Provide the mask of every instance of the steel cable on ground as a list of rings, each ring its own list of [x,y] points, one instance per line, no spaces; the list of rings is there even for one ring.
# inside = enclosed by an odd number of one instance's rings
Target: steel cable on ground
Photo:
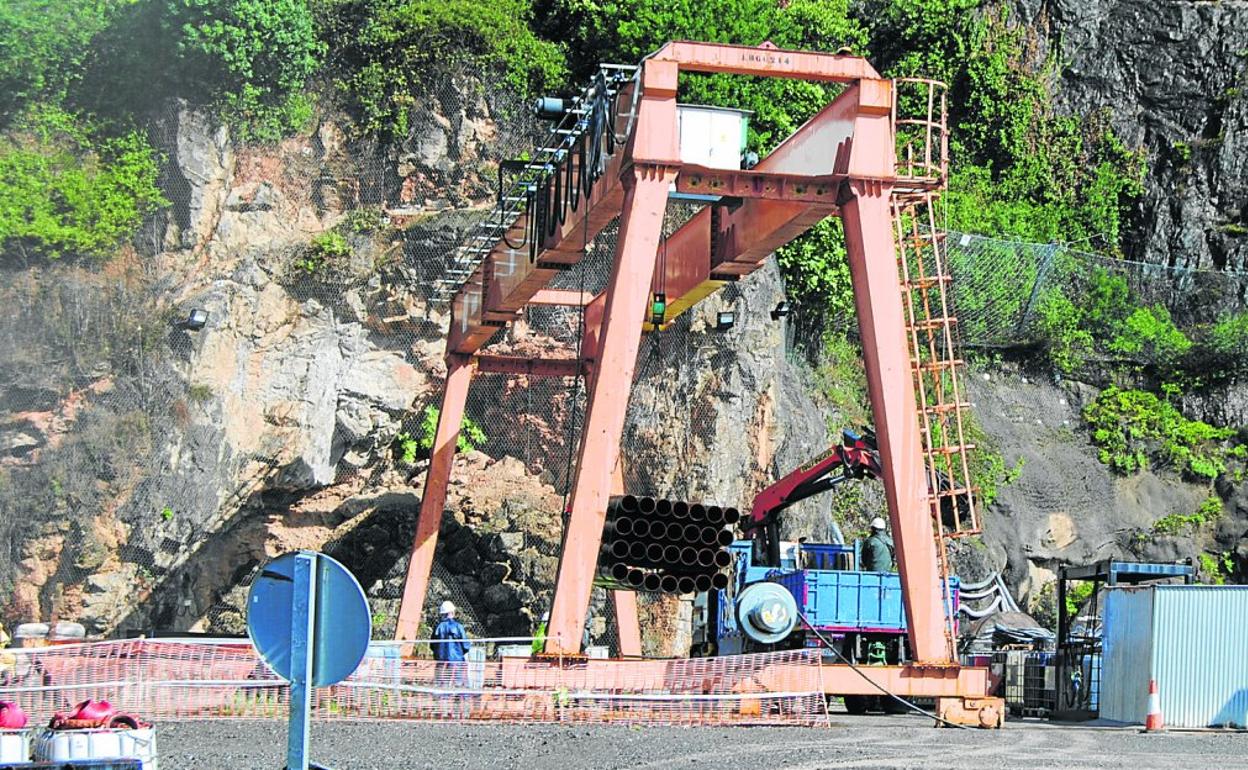
[[[833,654],[871,685],[885,695],[900,703],[908,709],[917,713],[931,718],[942,724],[960,729],[970,729],[966,726],[952,722],[924,709],[910,701],[890,691],[873,680],[854,663],[844,656],[810,621],[804,614],[798,610],[797,614],[799,618]]]

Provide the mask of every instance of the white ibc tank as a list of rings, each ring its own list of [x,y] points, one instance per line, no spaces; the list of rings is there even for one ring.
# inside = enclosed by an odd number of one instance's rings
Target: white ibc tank
[[[153,728],[134,729],[60,730],[44,730],[35,746],[35,760],[40,761],[67,762],[92,759],[140,759],[144,770],[158,770],[156,736]]]
[[[31,753],[31,735],[29,730],[0,730],[0,765],[26,763],[30,761]]]

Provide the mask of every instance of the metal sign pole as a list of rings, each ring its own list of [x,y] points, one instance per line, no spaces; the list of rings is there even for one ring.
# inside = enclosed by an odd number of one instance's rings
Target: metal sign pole
[[[292,599],[290,655],[291,659],[287,762],[287,770],[308,770],[309,725],[313,679],[313,663],[312,644],[316,618],[317,566],[318,554],[302,552],[296,556],[293,572],[294,588]]]
[[[366,654],[371,636],[371,618],[366,597],[358,582],[345,567],[328,555],[307,551],[284,554],[265,565],[248,593],[248,634],[257,652],[273,672],[289,683],[287,770],[324,770],[308,760],[311,700],[316,688],[340,683],[356,670]]]

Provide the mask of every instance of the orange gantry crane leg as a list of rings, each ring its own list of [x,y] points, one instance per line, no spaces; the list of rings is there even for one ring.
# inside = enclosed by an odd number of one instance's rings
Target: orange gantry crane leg
[[[475,365],[470,356],[450,353],[447,357],[448,371],[439,414],[414,541],[409,561],[396,629],[396,640],[410,640],[417,638],[434,557],[452,467],[468,393]]]
[[[904,321],[899,272],[895,256],[889,189],[873,182],[853,183],[842,207],[849,264],[863,348],[864,363],[900,577],[912,651],[916,659],[925,663],[950,663],[951,652],[944,636],[944,613],[941,600],[941,580],[934,547],[936,534],[927,502],[927,489],[918,424],[917,403]]]
[[[577,461],[563,552],[560,560],[546,648],[547,654],[579,654],[610,492],[610,473],[618,461],[620,440],[631,387],[661,232],[668,190],[676,171],[660,165],[634,167],[625,182],[625,196],[617,252],[608,288],[604,319],[598,345],[599,358],[589,393],[586,421]]]

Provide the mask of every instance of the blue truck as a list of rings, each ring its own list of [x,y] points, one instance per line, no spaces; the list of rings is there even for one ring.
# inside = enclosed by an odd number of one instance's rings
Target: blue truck
[[[771,590],[783,589],[792,598],[791,609],[807,619],[835,648],[835,652],[854,663],[900,663],[909,659],[906,637],[906,622],[899,574],[892,572],[869,572],[853,569],[858,559],[853,546],[839,544],[779,543],[779,566],[759,563],[757,540],[739,540],[730,545],[734,559],[730,584],[725,590],[706,592],[695,600],[694,640],[696,651],[703,655],[727,655],[778,649],[825,648],[824,642],[796,617],[772,630],[752,624],[749,615],[750,594],[757,592],[754,587],[771,584]],[[958,602],[958,578],[951,577],[952,600],[948,607],[956,619]],[[826,651],[830,658],[836,657],[832,650]]]

